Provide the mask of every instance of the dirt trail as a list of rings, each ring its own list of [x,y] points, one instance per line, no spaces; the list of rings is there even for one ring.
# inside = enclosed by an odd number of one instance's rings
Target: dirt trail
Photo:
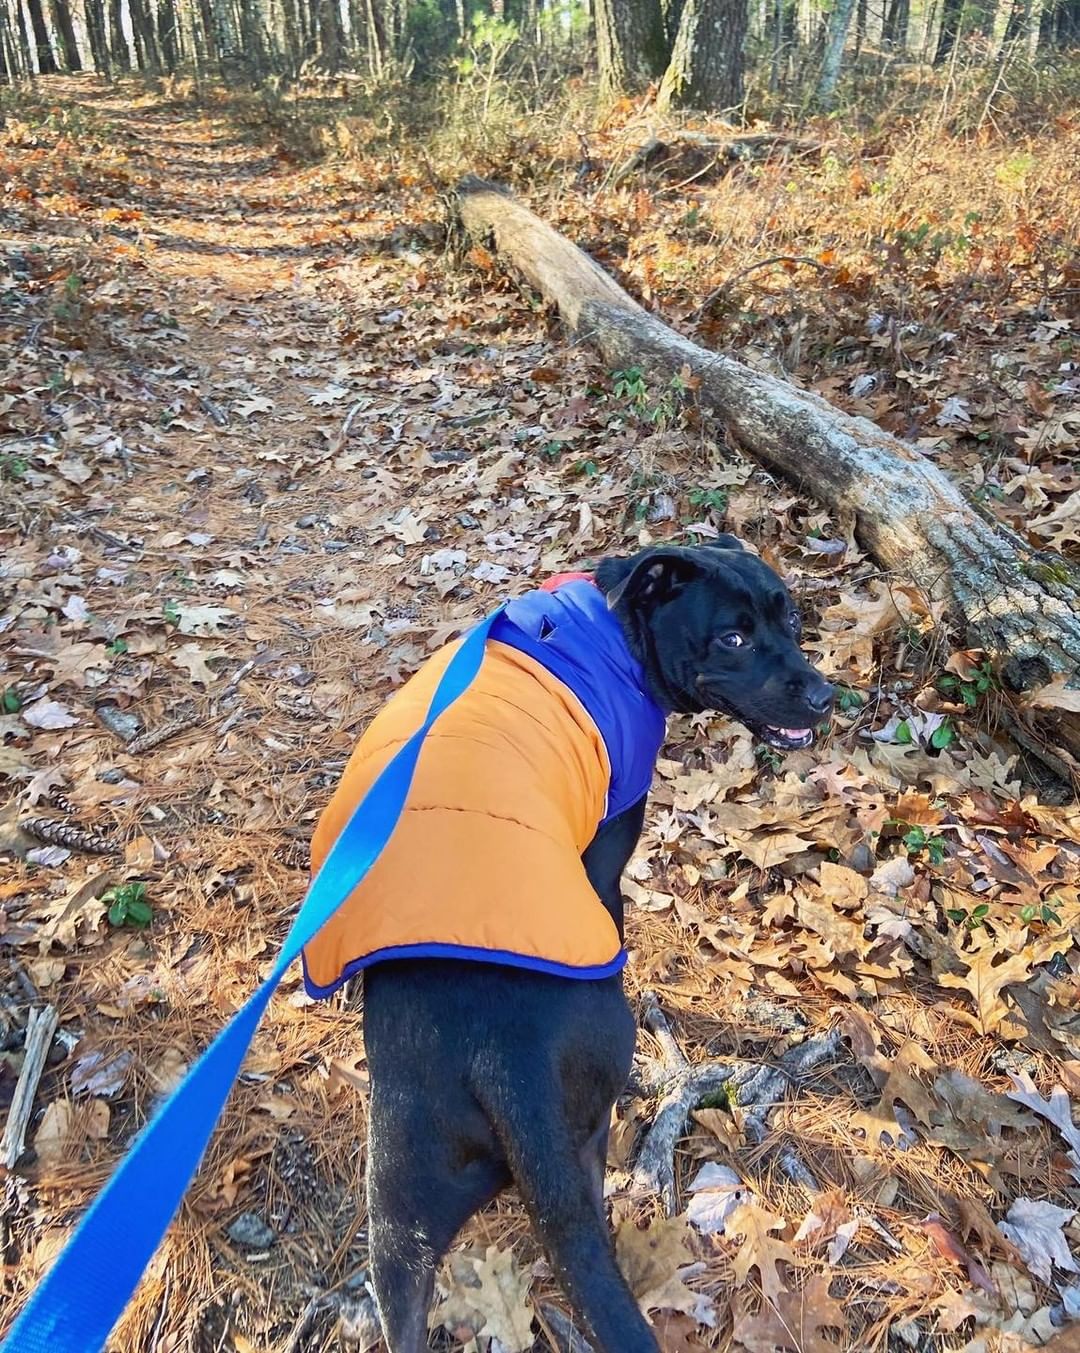
[[[421,471],[438,445],[430,405],[462,403],[457,428],[500,412],[508,391],[482,362],[476,388],[449,372],[462,361],[455,351],[427,363],[442,321],[408,302],[426,265],[425,240],[401,229],[401,198],[378,203],[336,171],[298,170],[242,139],[227,119],[129,102],[74,81],[56,85],[80,104],[103,143],[91,223],[59,210],[28,234],[15,266],[46,240],[84,277],[80,306],[55,344],[85,350],[62,368],[66,425],[26,449],[65,462],[61,476],[30,475],[18,503],[28,577],[51,551],[66,550],[50,592],[76,591],[83,601],[62,643],[41,642],[71,725],[41,732],[23,755],[27,774],[49,763],[35,787],[43,812],[104,831],[126,851],[122,864],[75,855],[37,882],[57,912],[82,888],[57,936],[67,952],[50,966],[30,954],[22,976],[58,1005],[79,1065],[97,1051],[106,1065],[84,1100],[65,1103],[57,1139],[41,1148],[49,1224],[24,1201],[16,1226],[31,1282],[74,1213],[87,1203],[156,1096],[218,1028],[270,960],[304,887],[307,836],[367,711],[421,659],[448,604],[414,599],[420,540],[438,535],[470,484],[453,482],[422,507]],[[118,1336],[118,1346],[184,1349],[218,1347],[238,1301],[250,1336],[281,1340],[316,1289],[363,1282],[363,1057],[356,1013],[307,1003],[294,972],[267,1018],[202,1172]],[[97,893],[137,877],[155,911],[151,934],[109,929]],[[172,736],[134,755],[94,717],[102,705],[118,706],[129,733]],[[241,1212],[255,1214],[276,1240],[256,1253],[225,1231]],[[46,380],[53,359],[44,327],[27,355]],[[42,1098],[67,1094],[65,1071],[45,1077]],[[451,609],[470,617],[481,604],[466,586]],[[311,1328],[325,1331],[336,1307],[331,1299]]]
[[[564,344],[478,248],[461,268],[442,258],[436,198],[403,150],[303,168],[244,133],[245,107],[167,105],[130,86],[56,79],[55,109],[0,128],[0,294],[15,304],[0,316],[0,848],[0,942],[15,961],[0,973],[0,1108],[8,1103],[29,1006],[55,1004],[61,1032],[35,1101],[27,1156],[5,1183],[2,1329],[156,1103],[268,968],[304,889],[309,832],[369,712],[439,644],[507,594],[608,551],[715,528],[741,532],[787,573],[807,615],[806,646],[849,696],[815,747],[778,758],[727,719],[671,719],[640,852],[627,879],[630,993],[656,987],[690,1062],[733,1057],[773,1065],[794,1043],[842,1024],[849,1049],[774,1115],[764,1148],[716,1107],[687,1131],[676,1156],[682,1206],[701,1162],[729,1161],[762,1204],[757,1234],[806,1226],[810,1202],[775,1163],[796,1152],[826,1190],[821,1231],[791,1259],[780,1311],[788,1330],[814,1313],[842,1349],[885,1347],[891,1327],[948,1310],[948,1347],[964,1342],[986,1293],[961,1285],[984,1262],[1003,1296],[989,1322],[1042,1329],[1061,1293],[1003,1249],[995,1226],[1019,1200],[1058,1245],[1072,1185],[1051,1127],[1004,1097],[1015,1071],[1075,1088],[1080,1046],[1075,990],[1080,909],[1077,813],[1023,800],[1015,752],[996,737],[973,671],[970,708],[911,656],[943,641],[916,588],[878,574],[825,513],[726,451],[695,409]],[[117,1350],[307,1353],[332,1346],[362,1298],[366,1259],[363,1171],[365,1061],[357,1009],[307,1001],[293,971],[272,1003],[199,1175],[113,1343]],[[667,1347],[771,1347],[770,1313],[744,1285],[755,1264],[729,1237],[691,1235],[684,1220],[642,1230],[656,1208],[628,1188],[635,1133],[656,1104],[633,1098],[612,1137],[613,1219],[637,1292],[654,1294]],[[475,1220],[447,1271],[452,1327],[481,1290],[526,1324],[556,1290],[512,1199]],[[564,192],[583,239],[605,238],[608,210],[575,185]],[[557,1347],[538,1326],[536,1352]]]

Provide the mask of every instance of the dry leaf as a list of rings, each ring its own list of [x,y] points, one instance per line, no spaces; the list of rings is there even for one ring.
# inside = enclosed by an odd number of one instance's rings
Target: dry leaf
[[[741,1236],[742,1242],[733,1258],[734,1274],[739,1285],[745,1285],[751,1268],[757,1268],[763,1293],[767,1300],[775,1303],[787,1289],[779,1274],[778,1263],[795,1263],[795,1257],[788,1244],[773,1237],[771,1232],[783,1229],[787,1225],[784,1218],[754,1204],[743,1204],[734,1210],[727,1223],[727,1234],[732,1237]]]
[[[471,1267],[475,1285],[456,1286],[448,1298],[435,1312],[435,1319],[452,1331],[463,1325],[498,1342],[507,1353],[522,1353],[533,1348],[532,1309],[528,1301],[530,1277],[516,1267],[512,1251],[489,1247],[483,1259],[461,1256]]]
[[[47,1165],[55,1165],[64,1160],[73,1144],[75,1111],[71,1102],[67,1100],[56,1100],[48,1105],[33,1138],[33,1146],[40,1162]]]
[[[962,976],[952,973],[943,973],[937,978],[942,986],[966,991],[972,996],[978,1011],[978,1019],[974,1026],[983,1035],[991,1033],[1009,1013],[1009,1008],[1000,994],[1008,985],[1026,980],[1030,972],[1031,960],[1025,951],[1003,955],[988,935],[981,948],[972,952],[958,952],[956,958],[968,968],[968,972]]]
[[[736,1316],[733,1334],[736,1347],[751,1353],[836,1353],[852,1347],[847,1337],[847,1323],[842,1305],[830,1295],[828,1275],[815,1274],[801,1290],[780,1293],[775,1304],[764,1303],[759,1313],[752,1316],[743,1311]],[[826,1330],[837,1330],[837,1339],[826,1334]]]
[[[1059,1207],[1046,1201],[1036,1201],[1026,1198],[1017,1198],[1011,1206],[1004,1221],[997,1225],[1006,1239],[1018,1249],[1031,1273],[1045,1284],[1050,1284],[1053,1266],[1070,1273],[1080,1272],[1063,1235],[1063,1229],[1076,1214],[1073,1210]]]

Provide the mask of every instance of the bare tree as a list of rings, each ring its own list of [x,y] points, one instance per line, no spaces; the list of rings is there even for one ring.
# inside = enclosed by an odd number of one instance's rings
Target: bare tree
[[[933,65],[938,66],[945,64],[953,52],[961,27],[964,5],[964,0],[942,0],[941,23]]]
[[[672,54],[659,91],[658,104],[660,108],[720,109],[737,107],[742,102],[744,81],[744,46],[748,23],[747,0],[685,0]]]
[[[641,90],[664,73],[668,50],[659,0],[595,0],[596,39],[601,91],[605,96]]]
[[[847,33],[856,0],[837,0],[829,17],[825,52],[817,90],[817,103],[823,109],[829,109],[832,105],[841,68]]]
[[[81,72],[82,64],[78,44],[69,7],[68,0],[50,0],[50,4],[54,31],[59,41],[59,48],[62,53],[64,65],[67,70],[73,72]]]
[[[51,45],[48,28],[46,23],[41,0],[25,0],[34,36],[38,72],[42,74],[52,74],[57,72],[58,68]]]

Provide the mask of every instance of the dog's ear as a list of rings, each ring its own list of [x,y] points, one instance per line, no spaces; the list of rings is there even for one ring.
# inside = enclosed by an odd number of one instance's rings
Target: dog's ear
[[[697,544],[702,548],[727,549],[733,549],[747,552],[744,543],[734,536],[726,533],[720,533],[715,537],[702,538]]]
[[[678,547],[657,547],[627,559],[606,558],[601,561],[596,570],[596,582],[605,593],[609,610],[624,602],[656,604],[670,599],[690,581],[704,572],[702,562],[694,557],[691,551]]]

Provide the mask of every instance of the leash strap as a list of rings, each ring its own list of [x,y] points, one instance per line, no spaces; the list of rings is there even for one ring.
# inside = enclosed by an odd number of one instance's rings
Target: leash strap
[[[303,948],[367,874],[390,838],[403,811],[424,738],[440,715],[468,688],[480,669],[488,635],[502,607],[466,634],[439,681],[423,724],[389,761],[348,822],[309,889],[271,973],[200,1056],[138,1138],[89,1209],[0,1347],[0,1353],[98,1353],[128,1302],[177,1209],[201,1159],[260,1020],[282,976]]]

